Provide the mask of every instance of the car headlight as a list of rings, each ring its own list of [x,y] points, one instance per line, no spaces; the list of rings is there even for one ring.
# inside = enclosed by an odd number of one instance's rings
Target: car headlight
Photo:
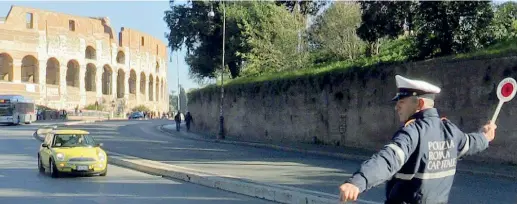
[[[106,156],[103,152],[99,152],[98,155],[100,161],[105,161],[106,160]]]
[[[59,161],[64,161],[65,155],[62,153],[57,153],[56,155],[56,159]]]

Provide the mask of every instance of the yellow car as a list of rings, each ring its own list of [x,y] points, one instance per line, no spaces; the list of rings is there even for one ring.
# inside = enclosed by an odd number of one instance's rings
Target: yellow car
[[[71,129],[54,129],[46,134],[43,142],[40,147],[38,154],[38,168],[40,172],[44,173],[47,168],[50,172],[51,176],[55,178],[63,174],[91,175],[98,174],[101,176],[107,176],[107,154],[102,148],[102,143],[97,144],[91,135],[87,131]]]

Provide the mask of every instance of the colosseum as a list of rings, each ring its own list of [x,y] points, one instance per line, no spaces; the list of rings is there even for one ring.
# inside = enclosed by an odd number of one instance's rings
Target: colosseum
[[[133,107],[143,104],[152,110],[161,112],[168,111],[167,72],[167,47],[163,42],[151,36],[139,31],[122,27],[117,37],[111,25],[108,17],[83,17],[19,6],[12,6],[6,17],[0,20],[0,94],[20,94],[33,98],[37,104],[47,106],[51,108],[72,110],[77,107],[82,108],[96,103],[104,107],[114,108],[118,113],[127,112]]]

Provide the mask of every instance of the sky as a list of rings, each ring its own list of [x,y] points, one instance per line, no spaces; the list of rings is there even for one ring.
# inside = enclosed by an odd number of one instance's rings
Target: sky
[[[167,25],[163,19],[165,10],[170,10],[169,1],[159,0],[161,1],[154,0],[152,1],[61,1],[0,1],[0,17],[6,17],[12,5],[23,6],[65,13],[67,14],[87,17],[91,16],[100,17],[106,16],[110,18],[112,28],[115,29],[116,33],[120,32],[121,27],[127,27],[141,31],[162,40],[167,46],[168,42],[164,34],[169,31]],[[197,83],[190,79],[188,74],[189,70],[187,65],[184,60],[185,54],[185,50],[181,50],[178,57],[178,52],[173,53],[172,62],[168,62],[168,70],[167,77],[169,94],[171,90],[178,92],[178,72],[179,71],[180,83],[186,90],[199,87]],[[168,52],[170,56],[171,52],[169,48]],[[179,64],[179,70],[176,69]]]

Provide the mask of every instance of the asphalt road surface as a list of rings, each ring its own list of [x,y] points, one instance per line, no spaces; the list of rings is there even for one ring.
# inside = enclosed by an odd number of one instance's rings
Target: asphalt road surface
[[[339,195],[338,186],[352,173],[356,170],[360,162],[340,159],[267,149],[217,143],[205,142],[185,139],[160,132],[156,127],[161,124],[173,122],[171,121],[156,120],[152,121],[129,121],[105,122],[94,124],[88,124],[77,126],[91,132],[97,140],[103,141],[104,147],[110,151],[163,162],[204,171],[248,178],[261,182],[279,184],[319,191]],[[470,203],[474,204],[483,203],[513,204],[517,203],[517,181],[513,180],[486,176],[480,177],[475,175],[457,174],[450,198],[450,203],[456,204]],[[360,199],[374,202],[383,203],[384,199],[384,184],[361,194]]]
[[[175,180],[167,179],[111,165],[109,167],[109,171],[107,177],[68,177],[53,179],[47,174],[40,174],[37,169],[37,153],[40,142],[33,138],[32,134],[40,124],[12,126],[0,126],[0,203],[4,204],[19,203],[57,204],[64,203],[84,204],[97,203],[107,204],[120,203],[128,204],[177,203],[270,203],[265,201],[220,190]]]

